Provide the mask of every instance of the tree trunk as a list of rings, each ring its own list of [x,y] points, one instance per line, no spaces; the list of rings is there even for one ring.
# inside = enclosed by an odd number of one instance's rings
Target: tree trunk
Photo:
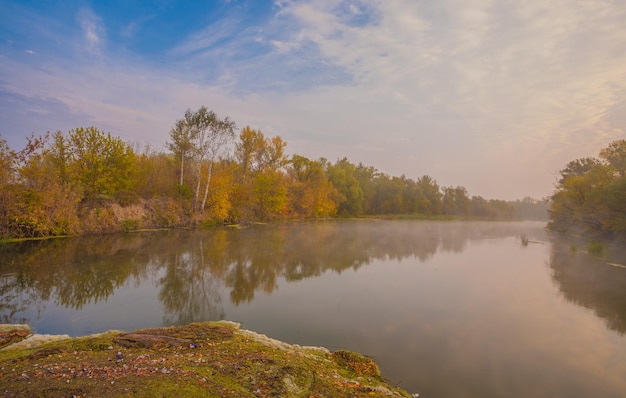
[[[180,180],[179,184],[182,188],[183,183],[184,165],[184,152],[181,152],[181,163]]]
[[[206,202],[208,195],[209,188],[212,172],[213,161],[209,162],[209,167],[207,173],[207,178],[204,195],[201,207],[201,210],[204,210]]]
[[[197,208],[199,201],[199,192],[201,187],[202,171],[202,163],[198,161],[197,170],[197,182],[195,192],[195,207]]]

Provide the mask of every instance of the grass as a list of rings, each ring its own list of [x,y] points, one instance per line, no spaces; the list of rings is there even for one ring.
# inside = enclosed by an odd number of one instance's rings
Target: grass
[[[11,350],[0,352],[0,395],[7,397],[35,396],[58,397],[78,396],[87,397],[113,396],[118,397],[161,397],[165,396],[188,397],[206,396],[211,397],[327,397],[332,396],[371,397],[383,396],[410,397],[408,393],[386,383],[372,359],[345,350],[331,353],[324,349],[293,346],[250,332],[239,330],[236,324],[219,322],[214,323],[197,323],[174,328],[147,329],[131,333],[111,332],[97,336],[73,339],[47,344],[39,348]]]
[[[591,254],[602,257],[606,253],[607,247],[606,249],[606,245],[604,242],[596,241],[590,241],[587,247],[587,251]]]
[[[524,234],[520,236],[520,239],[522,246],[527,247],[529,243],[529,241],[528,237]]]

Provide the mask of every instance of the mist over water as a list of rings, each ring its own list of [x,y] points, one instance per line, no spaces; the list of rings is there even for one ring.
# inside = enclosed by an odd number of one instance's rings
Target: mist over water
[[[419,396],[518,396],[619,397],[626,391],[626,305],[626,268],[619,267],[626,255],[624,247],[608,245],[600,257],[573,248],[568,238],[546,232],[542,223],[435,222],[370,220],[366,221],[331,221],[257,226],[241,230],[226,228],[173,231],[87,237],[0,246],[0,322],[28,323],[40,333],[89,334],[111,329],[127,330],[221,319],[240,321],[244,327],[292,343],[350,349],[372,356],[379,364],[384,375]]]

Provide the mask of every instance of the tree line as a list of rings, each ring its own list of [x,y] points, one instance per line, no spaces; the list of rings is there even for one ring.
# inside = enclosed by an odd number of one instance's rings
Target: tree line
[[[69,131],[28,137],[24,148],[14,151],[0,135],[0,238],[41,237],[166,227],[206,225],[216,223],[242,223],[300,218],[347,217],[381,215],[403,215],[431,217],[448,216],[486,219],[545,218],[547,201],[527,198],[513,202],[470,196],[464,187],[442,187],[432,177],[425,175],[415,180],[404,176],[398,177],[379,172],[374,167],[352,163],[346,158],[331,162],[324,158],[312,159],[296,154],[288,156],[285,150],[287,144],[280,136],[268,137],[261,131],[246,126],[237,133],[236,123],[228,118],[221,118],[204,106],[195,111],[189,110],[171,128],[166,152],[134,146],[94,127],[80,127]]]
[[[612,235],[626,235],[626,140],[618,140],[612,142],[599,152],[599,158],[589,157],[582,158],[571,161],[560,172],[560,177],[555,191],[551,198],[549,212],[549,225],[552,229],[565,232],[570,231],[579,231],[585,233],[598,233]]]

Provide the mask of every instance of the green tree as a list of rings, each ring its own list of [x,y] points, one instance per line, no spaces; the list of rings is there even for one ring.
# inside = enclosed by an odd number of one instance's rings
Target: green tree
[[[54,135],[54,143],[46,155],[54,166],[62,182],[76,182],[82,191],[83,197],[90,200],[102,196],[127,196],[135,186],[136,157],[132,147],[124,142],[118,137],[114,137],[93,127],[71,129],[66,136],[59,132]]]
[[[397,214],[402,213],[404,195],[406,186],[404,181],[400,178],[396,177],[392,177],[386,174],[378,174],[374,180],[375,184],[376,192],[374,200],[373,209],[376,214]]]
[[[184,181],[185,161],[192,156],[194,148],[194,140],[196,140],[197,129],[193,129],[194,121],[194,115],[189,108],[182,119],[177,120],[174,127],[170,131],[170,140],[166,145],[174,154],[178,158],[180,163],[179,176],[179,186],[183,187]]]
[[[471,201],[465,188],[461,186],[455,187],[447,187],[443,188],[443,211],[445,214],[465,216],[470,216],[472,210]]]
[[[600,153],[600,157],[605,160],[608,164],[610,166],[617,171],[620,176],[624,177],[626,173],[626,140],[618,140],[610,143],[608,147],[601,150]]]
[[[606,187],[605,195],[606,204],[609,214],[609,216],[605,223],[605,227],[612,232],[621,232],[626,231],[626,176],[620,176],[619,178],[613,179]]]
[[[496,220],[509,220],[514,218],[515,214],[515,208],[512,204],[502,200],[487,200],[480,196],[472,196],[471,201],[472,208],[471,213],[473,216],[485,219]]]
[[[515,209],[515,213],[516,217],[525,220],[534,220],[543,221],[547,220],[548,214],[548,209],[549,203],[548,199],[544,199],[538,200],[530,197],[526,197],[521,200],[517,200],[514,202],[512,204]]]
[[[572,226],[582,227],[586,231],[596,230],[601,231],[609,215],[605,204],[607,187],[613,178],[611,169],[603,165],[599,165],[582,175],[573,175],[566,178],[559,186],[552,198],[552,205],[550,210],[551,224],[554,228],[561,230],[567,230]]]
[[[375,214],[376,187],[376,179],[380,173],[372,166],[366,166],[359,162],[355,169],[355,177],[363,193],[362,211],[366,214]]]
[[[339,200],[337,213],[341,215],[357,216],[363,213],[364,194],[356,177],[357,167],[345,158],[337,161],[334,165],[328,164],[328,179],[337,190],[339,194]]]
[[[592,170],[596,167],[600,165],[600,163],[597,159],[589,157],[577,159],[569,162],[568,163],[565,168],[560,171],[561,178],[559,179],[559,183],[563,183],[568,177],[575,176],[581,176],[586,174]]]
[[[419,204],[417,186],[416,182],[412,179],[402,175],[399,180],[404,184],[404,188],[402,202],[399,211],[400,214],[415,214],[419,212]]]
[[[416,185],[417,196],[419,212],[428,215],[432,215],[441,214],[443,205],[442,200],[442,196],[440,188],[436,181],[431,177],[427,175],[424,175],[417,180]]]

